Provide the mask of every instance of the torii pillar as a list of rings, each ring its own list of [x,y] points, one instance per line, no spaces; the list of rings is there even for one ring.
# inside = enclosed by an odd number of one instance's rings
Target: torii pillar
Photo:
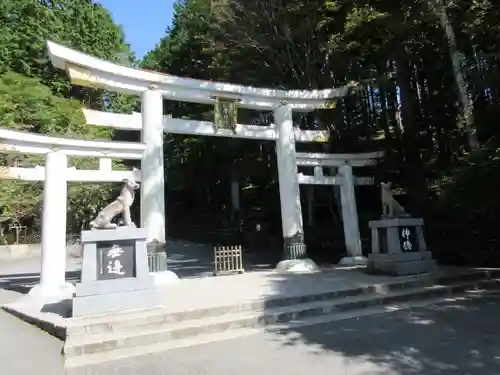
[[[45,159],[45,175],[43,195],[41,263],[40,283],[30,290],[29,295],[40,298],[46,302],[72,298],[75,288],[71,283],[66,282],[65,278],[66,270],[66,259],[67,255],[66,246],[67,200],[67,178],[66,173],[68,165],[67,155],[62,151],[53,151],[46,154]]]
[[[165,185],[163,146],[163,97],[161,92],[156,85],[150,85],[148,89],[142,95],[141,101],[142,121],[142,129],[141,140],[146,146],[145,152],[141,162],[141,187],[140,191],[141,203],[141,227],[146,228],[148,234],[147,243],[155,242],[161,244],[165,244],[166,240],[165,225],[165,195],[164,191]]]
[[[295,138],[291,107],[285,103],[274,110],[274,117],[278,132],[278,137],[276,144],[281,212],[282,226],[284,246],[283,259],[277,266],[278,271],[298,272],[311,271],[318,268],[313,261],[307,258],[307,250],[304,241],[304,235],[300,194],[300,187],[297,172],[297,159],[295,145]]]

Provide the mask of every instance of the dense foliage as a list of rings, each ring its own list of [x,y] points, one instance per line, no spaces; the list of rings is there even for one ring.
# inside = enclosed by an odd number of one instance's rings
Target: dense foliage
[[[8,0],[0,2],[0,126],[30,132],[88,139],[109,139],[114,136],[111,131],[86,125],[81,110],[82,105],[93,108],[120,111],[130,111],[136,104],[135,100],[118,95],[80,87],[72,86],[64,72],[56,69],[51,65],[46,52],[46,40],[52,40],[103,58],[131,65],[134,59],[120,27],[114,23],[108,11],[98,4],[88,0],[39,1],[35,0]],[[25,183],[4,180],[0,182],[0,213],[3,221],[23,222],[35,230],[40,216],[42,185],[38,183]],[[110,198],[112,187],[102,184],[71,184],[69,188],[69,231],[78,231],[98,207]],[[40,157],[4,156],[0,159],[1,165],[23,166],[44,165]],[[95,168],[98,160],[70,159],[71,165],[81,168]]]
[[[381,180],[392,180],[399,188],[399,199],[413,214],[425,216],[429,241],[436,254],[446,261],[487,265],[500,264],[496,236],[498,204],[495,193],[499,181],[497,117],[500,113],[500,60],[497,52],[500,45],[500,9],[492,0],[404,0],[397,2],[385,0],[287,0],[178,0],[175,5],[174,18],[166,34],[141,62],[141,67],[181,76],[266,87],[311,89],[341,86],[353,81],[362,83],[351,95],[337,102],[335,108],[306,114],[296,114],[296,125],[307,129],[318,127],[331,130],[331,139],[327,145],[299,145],[300,150],[324,152],[360,152],[383,150],[386,156],[383,164],[365,172]],[[179,235],[210,231],[219,233],[231,226],[230,219],[240,218],[249,229],[258,222],[266,238],[280,238],[280,217],[274,149],[272,143],[246,140],[167,135],[165,139],[165,157],[168,168],[168,210],[170,234]],[[97,56],[130,65],[134,63],[121,31],[102,7],[88,0],[54,2],[50,1],[10,0],[0,4],[0,72],[12,71],[37,78],[58,97],[75,98],[88,106],[129,112],[135,104],[133,100],[99,91],[70,86],[65,76],[51,67],[44,51],[44,39],[52,39]],[[306,239],[311,249],[325,247],[328,254],[344,252],[337,191],[318,187],[312,195],[304,192],[303,211],[306,224],[313,224],[307,219],[308,203],[313,201],[315,224],[307,228]],[[366,223],[379,215],[378,187],[358,189],[358,208],[363,236],[367,238]],[[209,106],[166,101],[165,111],[173,116],[211,120],[214,110]],[[241,185],[242,210],[238,216],[231,211],[230,186],[237,179]],[[239,121],[243,123],[267,123],[269,114],[239,110]],[[38,127],[36,131],[51,132],[49,128]],[[46,114],[60,113],[51,109]]]
[[[142,62],[144,67],[178,75],[261,86],[292,88],[327,88],[346,84],[351,81],[362,82],[362,89],[337,103],[335,110],[321,111],[297,118],[297,126],[309,129],[318,119],[320,127],[330,129],[332,137],[327,148],[307,148],[332,152],[356,152],[383,149],[386,153],[385,163],[372,173],[379,179],[391,179],[402,188],[400,199],[413,213],[425,215],[432,248],[449,261],[462,259],[483,264],[500,263],[493,229],[499,224],[492,200],[494,196],[496,155],[492,145],[499,132],[496,121],[500,107],[499,42],[500,8],[488,0],[373,1],[227,0],[177,0],[172,28]],[[230,168],[238,160],[240,179],[244,182],[243,201],[246,213],[258,211],[260,220],[275,223],[279,216],[279,207],[271,203],[277,197],[274,151],[267,143],[231,141],[237,145],[236,151],[223,141],[170,136],[167,141],[166,154],[170,165],[169,176],[175,176],[176,185],[169,187],[185,192],[189,185],[200,197],[212,197],[210,212],[220,212],[220,206],[229,202],[228,182],[235,177]],[[309,244],[342,243],[338,211],[330,190],[316,188],[315,193],[316,224],[307,237]],[[361,225],[366,231],[366,220],[375,218],[379,213],[377,188],[362,188],[358,194]],[[210,108],[168,102],[167,110],[177,116],[211,117]],[[256,118],[259,114],[240,111],[240,121]],[[477,252],[488,253],[486,257],[473,256]],[[308,205],[303,201],[304,217]],[[275,233],[279,237],[279,225]]]

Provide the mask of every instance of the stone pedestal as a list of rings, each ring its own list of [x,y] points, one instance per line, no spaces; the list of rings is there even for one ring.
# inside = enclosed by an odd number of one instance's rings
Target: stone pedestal
[[[299,259],[285,260],[279,262],[274,270],[279,273],[308,273],[318,271],[319,269],[315,262],[308,258],[303,259]]]
[[[81,282],[76,284],[76,292],[73,302],[73,317],[79,316],[145,308],[159,305],[153,277],[149,274],[148,259],[146,241],[148,234],[147,230],[142,228],[134,228],[123,227],[113,230],[105,230],[83,231],[81,237],[83,248],[83,258]]]
[[[371,272],[380,272],[399,276],[426,273],[436,270],[437,266],[430,251],[428,251],[423,232],[423,227],[424,223],[422,218],[393,218],[389,219],[384,219],[368,222],[371,229],[371,239],[372,252],[368,257],[367,271]]]
[[[347,256],[342,258],[339,262],[340,265],[351,266],[365,266],[368,264],[368,260],[366,257],[362,256]]]
[[[179,282],[179,278],[174,272],[167,270],[167,261],[166,244],[154,241],[147,244],[148,259],[150,275],[154,278],[155,286],[160,287],[171,284]]]
[[[281,273],[304,273],[317,271],[319,268],[312,260],[307,257],[307,248],[304,242],[302,233],[290,238],[285,238],[284,245],[283,260],[278,263],[274,271]]]

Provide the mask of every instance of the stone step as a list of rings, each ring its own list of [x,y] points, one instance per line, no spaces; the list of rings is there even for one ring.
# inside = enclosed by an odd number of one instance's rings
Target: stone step
[[[76,371],[75,375],[80,373],[77,367],[88,366],[94,364],[111,361],[115,361],[131,357],[141,357],[142,362],[147,362],[149,360],[148,356],[161,355],[161,353],[172,349],[182,348],[226,340],[257,334],[263,332],[263,328],[242,328],[233,330],[194,337],[164,342],[146,346],[127,348],[82,356],[67,358],[65,363],[66,375],[72,375],[72,368]],[[451,302],[464,300],[466,298],[480,297],[484,291],[476,290],[465,295],[462,294],[451,297],[437,297],[405,302],[399,304],[379,305],[372,307],[358,310],[342,312],[318,316],[313,318],[299,319],[283,324],[273,324],[265,327],[265,332],[286,332],[287,330],[314,325],[378,314],[395,312],[408,309],[421,307],[443,302]]]
[[[372,295],[394,291],[423,287],[437,284],[442,285],[447,285],[452,283],[500,278],[500,270],[489,271],[485,270],[480,270],[465,274],[450,275],[445,277],[426,277],[385,284],[372,285],[343,290],[313,294],[277,297],[242,302],[229,305],[215,306],[177,312],[171,312],[162,308],[143,309],[116,313],[73,318],[68,321],[66,332],[66,337],[70,338],[76,336],[94,334],[102,334],[124,330],[143,328],[167,324],[172,324],[189,320],[213,317],[219,317],[224,315],[252,311],[262,311],[277,308],[315,302],[340,300],[350,297]]]
[[[130,329],[68,337],[64,349],[68,367],[98,358],[104,358],[106,352],[116,352],[117,356],[121,351],[130,352],[130,349],[135,349],[139,352],[150,346],[156,346],[162,343],[173,343],[178,340],[191,340],[195,343],[207,335],[242,330],[253,330],[278,324],[285,326],[301,320],[305,325],[308,320],[320,318],[322,316],[341,314],[351,311],[357,311],[384,305],[447,296],[454,294],[476,289],[491,289],[500,287],[499,281],[495,279],[458,283],[447,285],[436,285],[418,288],[389,292],[377,295],[363,295],[334,300],[310,302],[289,306],[266,309],[262,311],[247,311],[219,316],[214,316],[146,327],[134,330]],[[108,357],[115,357],[111,353]]]

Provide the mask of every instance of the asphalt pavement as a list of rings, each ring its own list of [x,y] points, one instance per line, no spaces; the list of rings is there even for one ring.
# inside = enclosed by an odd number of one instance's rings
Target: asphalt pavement
[[[162,353],[94,365],[68,371],[68,375],[253,375],[398,375],[500,375],[500,295],[490,294],[456,301],[439,303],[420,308],[327,323],[280,332],[264,332],[246,337],[172,350]],[[63,375],[62,342],[40,330],[0,310],[0,375]],[[2,289],[9,285],[35,283],[40,264],[40,259],[23,261],[18,264],[0,264],[0,275],[10,274],[8,283],[0,284],[0,303],[9,303],[20,297],[19,293]],[[70,262],[69,270],[77,270],[79,265],[77,260]]]
[[[224,341],[168,351],[138,358],[133,358],[72,370],[69,375],[276,375],[416,375],[500,375],[500,296],[491,294],[476,298],[468,298],[462,301],[446,302],[414,309],[322,324],[278,333],[265,332],[250,336]]]
[[[63,367],[63,362],[61,354],[62,342],[54,337],[37,328],[26,323],[4,311],[0,309],[0,374],[5,375],[60,375],[64,374]],[[7,291],[0,288],[0,303],[7,303],[15,301],[19,297],[18,293]]]

